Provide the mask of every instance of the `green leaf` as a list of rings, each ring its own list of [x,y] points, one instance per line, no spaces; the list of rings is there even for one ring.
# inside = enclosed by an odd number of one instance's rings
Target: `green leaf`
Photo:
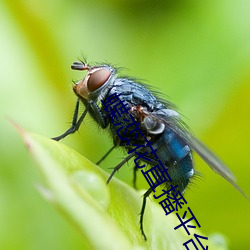
[[[163,211],[160,206],[148,199],[144,220],[144,227],[148,240],[145,242],[139,229],[139,214],[141,207],[142,201],[141,197],[144,192],[138,192],[115,178],[112,179],[109,185],[106,185],[108,174],[85,158],[74,150],[58,142],[33,134],[24,131],[19,128],[25,143],[30,153],[38,164],[39,169],[43,175],[46,187],[39,185],[39,190],[47,200],[53,204],[81,233],[84,240],[83,249],[121,250],[138,249],[169,249],[173,250],[184,249],[183,243],[190,239],[183,229],[174,230],[174,227],[179,224],[175,215],[165,216]],[[205,240],[204,244],[208,244],[211,248],[211,242]]]

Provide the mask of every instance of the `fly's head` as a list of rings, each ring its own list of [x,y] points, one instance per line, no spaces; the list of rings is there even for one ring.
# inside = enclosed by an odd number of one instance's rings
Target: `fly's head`
[[[87,72],[86,76],[81,80],[74,85],[73,89],[76,95],[82,99],[82,98],[86,100],[98,98],[105,87],[106,86],[110,84],[113,80],[116,74],[115,73],[115,69],[112,67],[108,65],[93,66],[89,66],[88,64],[81,62],[74,62],[71,67],[72,69],[77,70],[86,70]]]

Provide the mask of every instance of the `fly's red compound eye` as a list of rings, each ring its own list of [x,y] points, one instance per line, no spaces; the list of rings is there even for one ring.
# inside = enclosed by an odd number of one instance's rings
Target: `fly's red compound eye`
[[[104,69],[100,69],[94,72],[90,75],[88,80],[87,85],[89,91],[92,92],[96,90],[102,86],[108,79],[109,78],[111,73],[110,70],[103,68]]]

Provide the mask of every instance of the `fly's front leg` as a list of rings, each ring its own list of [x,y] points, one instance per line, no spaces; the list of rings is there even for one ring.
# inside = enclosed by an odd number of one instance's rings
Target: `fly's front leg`
[[[90,110],[89,111],[98,124],[104,129],[107,127],[108,123],[106,116],[100,109],[96,102],[95,102],[92,100],[90,100],[89,103],[90,106]]]
[[[89,103],[86,107],[86,108],[80,117],[78,121],[77,118],[78,120],[79,104],[79,98],[76,103],[71,127],[64,133],[62,135],[52,138],[54,140],[58,141],[62,139],[70,134],[71,134],[77,131],[79,128],[89,109]]]

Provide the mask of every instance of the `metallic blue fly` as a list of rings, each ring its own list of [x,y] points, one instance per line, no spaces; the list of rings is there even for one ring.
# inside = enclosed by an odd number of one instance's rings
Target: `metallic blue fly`
[[[152,168],[158,159],[162,164],[164,169],[167,170],[172,182],[166,180],[163,184],[165,189],[169,189],[171,184],[174,186],[178,185],[177,191],[183,193],[194,175],[194,165],[192,157],[192,150],[196,152],[213,170],[219,174],[234,186],[239,191],[244,195],[243,191],[239,187],[236,183],[236,179],[232,173],[221,160],[216,157],[210,150],[190,133],[182,121],[180,116],[173,105],[169,102],[160,98],[145,85],[127,77],[118,77],[116,69],[108,64],[91,66],[83,62],[74,62],[71,68],[75,70],[82,70],[87,71],[86,76],[74,85],[73,89],[78,98],[75,109],[72,125],[63,135],[53,138],[57,141],[78,130],[87,113],[89,113],[96,122],[102,129],[108,129],[113,139],[114,145],[98,163],[99,163],[116,147],[121,147],[125,148],[127,152],[133,151],[134,145],[144,145],[130,154],[118,165],[114,169],[107,182],[108,183],[117,170],[123,166],[123,164],[139,155],[145,155],[146,151],[150,149],[157,152],[157,154],[150,154],[145,157],[140,157],[140,162],[145,163]],[[125,106],[127,112],[123,112],[114,122],[110,113],[105,107],[105,103],[111,99],[114,94]],[[145,239],[147,239],[143,229],[143,217],[146,204],[146,199],[153,190],[153,185],[144,193],[140,221],[140,228]],[[132,120],[139,126],[141,133],[138,133],[136,137],[133,133],[134,128],[130,126]],[[85,110],[78,119],[80,101],[84,104]],[[119,130],[126,134],[126,141],[116,131]],[[138,166],[134,167],[134,183],[135,185],[136,171]],[[160,181],[159,180],[163,175],[155,180]],[[113,111],[115,107],[111,105]],[[145,137],[148,143],[145,142]]]

